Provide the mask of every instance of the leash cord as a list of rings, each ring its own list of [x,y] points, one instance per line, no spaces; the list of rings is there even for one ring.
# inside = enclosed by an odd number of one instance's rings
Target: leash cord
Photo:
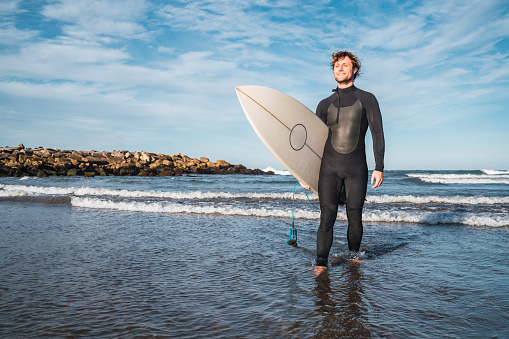
[[[294,186],[292,202],[292,226],[294,223],[294,219],[295,201],[295,196],[296,188],[299,183],[300,182],[296,182],[296,183]],[[307,199],[312,206],[319,210],[321,209],[314,204],[313,204],[308,195],[308,193],[306,189],[305,192]]]

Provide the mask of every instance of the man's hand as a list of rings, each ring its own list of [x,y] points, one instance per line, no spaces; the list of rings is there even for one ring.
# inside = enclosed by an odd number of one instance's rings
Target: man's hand
[[[308,190],[312,189],[308,186],[305,186],[303,183],[299,182],[300,185],[307,190]]]
[[[374,170],[372,174],[371,179],[372,188],[376,188],[380,186],[382,184],[383,180],[383,172]],[[374,185],[372,184],[375,183]]]

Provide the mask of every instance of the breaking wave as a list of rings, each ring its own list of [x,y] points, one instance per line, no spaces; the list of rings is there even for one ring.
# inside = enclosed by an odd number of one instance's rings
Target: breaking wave
[[[433,183],[450,184],[509,184],[509,173],[505,173],[496,175],[488,174],[435,174],[413,173],[409,173],[405,176],[418,179],[423,182]]]
[[[273,168],[270,166],[269,166],[262,171],[268,172],[269,171],[271,171],[275,173],[273,174],[279,175],[283,175],[288,176],[292,174],[289,171],[285,170],[277,170]]]
[[[179,214],[213,214],[231,216],[243,216],[291,218],[291,210],[275,208],[245,208],[234,206],[216,206],[212,205],[200,206],[167,202],[116,201],[94,198],[72,197],[71,203],[74,207],[98,209],[106,209],[122,211]],[[439,224],[462,224],[476,226],[503,227],[509,225],[509,215],[505,214],[483,213],[464,213],[451,211],[443,212],[416,211],[380,210],[371,210],[363,213],[363,220],[367,222],[394,222],[423,223],[432,225]],[[311,219],[316,220],[320,218],[320,213],[316,211],[308,211],[300,209],[295,209],[295,217],[301,219]],[[346,213],[339,213],[337,220],[346,221]]]
[[[124,198],[157,198],[179,200],[201,200],[224,199],[257,199],[280,200],[291,200],[294,194],[290,192],[282,193],[233,193],[227,192],[177,191],[170,192],[166,191],[144,190],[126,190],[83,187],[79,188],[71,187],[67,188],[55,187],[29,186],[17,185],[0,185],[0,197],[8,197],[34,195],[59,195],[82,196],[106,196]],[[365,200],[369,203],[384,204],[391,203],[434,204],[480,205],[509,204],[509,196],[498,197],[478,196],[428,196],[406,195],[397,196],[387,195],[382,195],[378,196],[367,196]],[[298,193],[294,195],[296,200],[307,200],[305,193]],[[318,197],[312,193],[308,193],[309,197],[312,201],[317,201]]]
[[[509,174],[509,170],[504,171],[499,170],[495,170],[481,169],[481,171],[489,175],[500,175]]]

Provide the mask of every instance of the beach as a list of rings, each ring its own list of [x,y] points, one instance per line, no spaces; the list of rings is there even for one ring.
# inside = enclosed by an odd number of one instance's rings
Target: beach
[[[98,177],[0,178],[0,296],[0,337],[65,337],[286,338],[398,338],[421,337],[503,338],[509,336],[509,269],[507,247],[509,236],[509,172],[480,170],[476,171],[386,171],[384,185],[376,190],[369,189],[364,214],[364,234],[360,263],[350,261],[346,243],[346,221],[344,209],[339,210],[329,270],[316,278],[312,273],[319,211],[309,203],[305,193],[290,175],[184,175],[180,177]],[[298,230],[298,247],[286,245],[290,232],[295,188],[295,224]],[[317,206],[316,196],[309,194],[309,199]]]

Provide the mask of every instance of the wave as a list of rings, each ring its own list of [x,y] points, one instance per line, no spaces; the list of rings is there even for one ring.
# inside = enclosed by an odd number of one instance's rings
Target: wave
[[[279,175],[283,175],[288,176],[292,174],[289,171],[285,170],[277,170],[273,168],[270,166],[269,166],[262,171],[268,172],[269,171],[271,171],[275,173],[273,174]]]
[[[172,191],[174,192],[147,190],[148,191],[136,190],[126,190],[84,187],[78,188],[72,187],[68,188],[14,185],[0,185],[0,197],[9,197],[35,195],[54,195],[77,196],[105,196],[123,198],[154,198],[169,199],[181,201],[186,200],[240,199],[292,200],[294,194],[290,192],[282,193],[243,193],[188,191]],[[378,196],[367,196],[365,200],[369,203],[382,204],[399,203],[422,204],[444,204],[467,205],[486,205],[509,204],[509,196],[495,196],[491,197],[485,196],[425,196],[403,195],[399,196],[383,195]],[[295,200],[304,201],[308,199],[304,193],[296,193]],[[311,200],[316,202],[318,198],[314,193],[308,193]]]
[[[0,192],[0,196],[21,196],[33,194],[44,195],[72,195],[77,189],[72,187],[70,188],[52,187],[36,186],[14,185],[0,185]]]
[[[481,171],[489,175],[500,175],[509,174],[509,170],[504,171],[496,170],[481,169],[480,171]]]
[[[410,173],[406,174],[406,176],[411,178],[415,178],[425,182],[433,183],[452,184],[509,184],[509,174],[503,174],[495,176],[487,174],[475,175],[477,174],[432,174]]]
[[[16,185],[0,185],[0,196],[21,196],[33,194],[46,195],[63,195],[86,196],[108,196],[126,198],[163,198],[181,200],[232,199],[271,199],[275,200],[280,199],[292,199],[293,194],[291,192],[281,193],[238,193],[220,192],[182,191],[126,190],[83,187],[79,188],[73,187],[66,188],[54,187],[30,186]],[[298,193],[294,195],[296,200],[307,200],[305,193]],[[309,193],[310,199],[317,199],[316,195]]]
[[[20,181],[29,180],[36,180],[39,178],[37,177],[26,176],[22,177],[19,179]]]
[[[291,210],[287,209],[246,208],[242,208],[230,206],[200,206],[163,202],[147,202],[125,201],[120,202],[109,200],[105,200],[97,198],[88,198],[72,197],[71,202],[72,206],[77,207],[100,209],[109,209],[122,211],[141,212],[163,213],[180,214],[184,213],[195,214],[216,214],[225,215],[248,216],[271,217],[280,217],[282,218],[291,217]]]
[[[417,212],[397,211],[379,211],[375,212],[371,212],[363,213],[363,221],[380,222],[397,222],[420,223],[433,225],[440,224],[461,224],[473,226],[504,227],[509,225],[509,216],[506,214],[484,213],[475,213],[441,212],[435,212],[421,211]]]
[[[270,217],[285,218],[291,218],[291,210],[274,208],[244,208],[232,206],[201,206],[163,202],[116,201],[93,198],[71,197],[71,205],[75,207],[98,209],[106,209],[122,211],[179,214],[211,214],[233,216]],[[492,213],[463,213],[457,212],[401,211],[394,210],[390,211],[368,211],[363,213],[363,221],[368,222],[400,222],[432,224],[461,224],[475,226],[502,227],[509,226],[509,215]],[[317,220],[321,217],[319,212],[296,209],[294,214],[296,219],[306,219]],[[346,213],[339,213],[337,220],[346,221]]]
[[[415,196],[411,195],[399,196],[382,195],[380,196],[367,196],[365,200],[369,203],[377,203],[379,204],[396,203],[431,204],[442,204],[465,205],[486,205],[509,204],[509,196],[498,197],[478,196]]]

